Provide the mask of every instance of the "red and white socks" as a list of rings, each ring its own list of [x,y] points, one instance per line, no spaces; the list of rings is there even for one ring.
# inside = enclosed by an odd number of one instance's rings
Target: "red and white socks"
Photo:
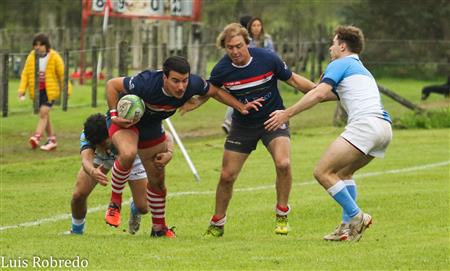
[[[226,221],[226,215],[222,216],[214,215],[211,219],[210,223],[211,225],[219,227],[223,227],[225,225]]]
[[[125,169],[121,166],[119,161],[115,160],[112,170],[112,180],[111,185],[112,187],[111,202],[115,203],[119,208],[121,207],[122,199],[122,194],[128,179],[130,175],[131,169]]]
[[[276,216],[280,217],[284,217],[288,215],[291,210],[291,208],[289,204],[288,204],[285,206],[283,206],[279,204],[277,204],[275,209],[276,213]]]
[[[147,199],[150,210],[151,211],[153,228],[156,232],[157,231],[161,230],[166,227],[165,216],[165,207],[167,191],[165,188],[163,191],[156,191],[155,189],[151,188],[147,188]]]

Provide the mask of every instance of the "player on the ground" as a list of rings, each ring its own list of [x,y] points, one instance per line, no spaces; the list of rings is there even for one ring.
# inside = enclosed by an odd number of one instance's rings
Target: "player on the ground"
[[[233,186],[245,162],[252,151],[256,149],[257,143],[261,140],[273,158],[276,170],[276,189],[277,197],[275,209],[276,217],[275,234],[287,234],[289,230],[287,215],[290,211],[288,200],[292,182],[290,159],[290,132],[287,124],[276,131],[266,131],[263,124],[268,118],[270,113],[278,109],[285,108],[277,86],[277,81],[281,80],[305,93],[316,85],[312,82],[290,71],[283,61],[275,54],[261,48],[248,48],[249,38],[246,28],[237,23],[233,23],[226,26],[217,39],[217,47],[225,49],[226,54],[216,65],[211,73],[210,83],[217,87],[223,87],[241,102],[246,102],[263,99],[262,106],[258,112],[246,115],[234,110],[231,128],[226,140],[221,173],[216,193],[215,213],[212,217],[206,235],[218,237],[223,235],[227,208],[232,196]]]
[[[78,173],[75,189],[72,196],[71,206],[72,212],[72,222],[71,233],[76,234],[83,234],[85,226],[85,219],[87,211],[87,199],[90,194],[98,183],[105,186],[109,183],[106,175],[112,166],[117,152],[108,137],[108,133],[106,117],[99,113],[88,117],[84,124],[84,129],[80,137],[80,152],[82,165]],[[138,156],[133,163],[131,174],[128,178],[133,197],[133,201],[131,204],[131,211],[129,232],[133,234],[139,229],[140,219],[140,214],[144,214],[148,212],[145,190],[147,183],[146,173]],[[123,185],[120,190],[124,189]]]
[[[328,66],[318,86],[309,92],[297,103],[285,110],[279,110],[272,113],[270,119],[265,122],[268,131],[273,131],[284,126],[291,117],[316,105],[321,102],[333,100],[339,100],[348,115],[347,125],[344,132],[329,146],[316,166],[314,172],[315,178],[343,208],[343,221],[333,232],[325,236],[324,239],[337,241],[348,240],[358,241],[364,231],[372,222],[371,216],[361,211],[356,202],[356,186],[353,175],[357,170],[365,166],[375,157],[383,157],[392,137],[391,120],[388,114],[383,107],[376,81],[372,75],[362,64],[358,55],[362,52],[364,45],[364,39],[362,31],[358,28],[351,26],[339,26],[336,30],[332,45],[329,49],[332,61]]]
[[[175,233],[167,227],[165,219],[165,206],[167,190],[165,184],[165,174],[164,167],[156,166],[152,161],[159,155],[172,155],[172,151],[167,148],[167,142],[162,121],[175,113],[177,109],[189,100],[195,95],[205,96],[211,96],[220,101],[235,108],[245,115],[252,109],[258,110],[259,100],[243,104],[224,91],[210,86],[208,82],[196,75],[190,74],[190,66],[186,59],[176,56],[171,56],[164,62],[162,71],[154,71],[146,70],[132,77],[120,77],[109,80],[107,84],[107,99],[112,121],[109,131],[113,144],[117,147],[119,154],[113,166],[112,183],[118,183],[128,178],[134,158],[138,153],[146,170],[148,179],[147,194],[150,204],[150,208],[153,215],[152,237],[175,237]],[[116,106],[119,99],[119,95],[123,92],[136,95],[142,98],[146,106],[145,113],[137,124],[125,119],[118,117]],[[117,227],[120,223],[120,200],[115,196],[113,191],[110,206],[105,217],[106,223]]]

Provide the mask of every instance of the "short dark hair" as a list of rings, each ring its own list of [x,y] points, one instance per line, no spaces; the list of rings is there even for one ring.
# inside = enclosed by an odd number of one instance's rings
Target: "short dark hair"
[[[36,35],[35,36],[33,39],[33,44],[32,42],[33,47],[37,45],[39,43],[40,45],[44,45],[46,48],[47,53],[51,48],[51,45],[49,39],[47,35],[42,33],[40,33]]]
[[[249,22],[252,18],[252,16],[250,15],[245,15],[239,18],[241,19],[239,21],[242,26],[246,28],[247,28]]]
[[[170,71],[174,71],[179,73],[182,74],[190,73],[190,65],[188,61],[183,57],[179,56],[171,56],[164,61],[163,66],[163,71],[164,73],[168,78]]]
[[[335,31],[337,38],[340,43],[343,42],[347,44],[349,50],[354,53],[359,54],[363,51],[364,47],[364,37],[363,33],[361,29],[353,26],[338,26]]]
[[[104,141],[108,138],[108,132],[106,120],[106,116],[100,113],[95,113],[97,114],[90,115],[86,120],[84,124],[84,133],[86,137],[87,140],[92,144],[97,145],[103,142]]]

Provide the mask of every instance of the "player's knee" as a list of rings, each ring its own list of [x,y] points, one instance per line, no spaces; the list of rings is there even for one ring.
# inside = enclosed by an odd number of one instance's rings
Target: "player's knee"
[[[132,166],[137,154],[137,150],[128,149],[126,150],[120,151],[119,160],[123,168],[131,168],[131,166]]]
[[[276,166],[277,172],[284,173],[288,173],[291,168],[291,166],[290,159],[281,159],[283,160],[276,161]]]
[[[220,181],[223,183],[229,184],[233,184],[236,178],[237,178],[237,174],[230,172],[226,170],[222,170],[221,172]]]
[[[316,165],[313,171],[313,175],[317,181],[318,179],[319,183],[320,181],[324,180],[325,176],[325,171],[318,165]]]

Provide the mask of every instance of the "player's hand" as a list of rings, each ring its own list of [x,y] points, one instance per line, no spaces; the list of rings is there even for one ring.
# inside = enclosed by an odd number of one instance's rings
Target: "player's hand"
[[[104,172],[104,165],[102,164],[96,168],[93,169],[91,173],[91,175],[100,185],[105,186],[108,184],[108,180],[107,177]]]
[[[135,123],[131,120],[130,120],[123,118],[117,117],[113,117],[115,118],[111,118],[112,123],[116,124],[117,125],[122,128],[128,128],[137,123]]]
[[[154,164],[156,168],[161,169],[165,167],[170,161],[172,158],[172,152],[170,151],[166,151],[168,152],[163,152],[156,154],[154,161]]]
[[[242,110],[241,114],[246,115],[250,113],[249,111],[252,109],[256,110],[254,111],[259,111],[259,108],[262,107],[262,102],[264,102],[264,97],[263,99],[262,97],[250,102],[249,102],[244,105],[244,109]]]
[[[26,98],[24,94],[23,93],[19,93],[19,101],[23,102],[23,100],[24,102]]]
[[[289,120],[288,116],[285,110],[275,110],[277,111],[272,112],[269,117],[271,117],[266,121],[264,122],[265,128],[266,130],[270,131],[274,131],[281,127],[284,124]]]

